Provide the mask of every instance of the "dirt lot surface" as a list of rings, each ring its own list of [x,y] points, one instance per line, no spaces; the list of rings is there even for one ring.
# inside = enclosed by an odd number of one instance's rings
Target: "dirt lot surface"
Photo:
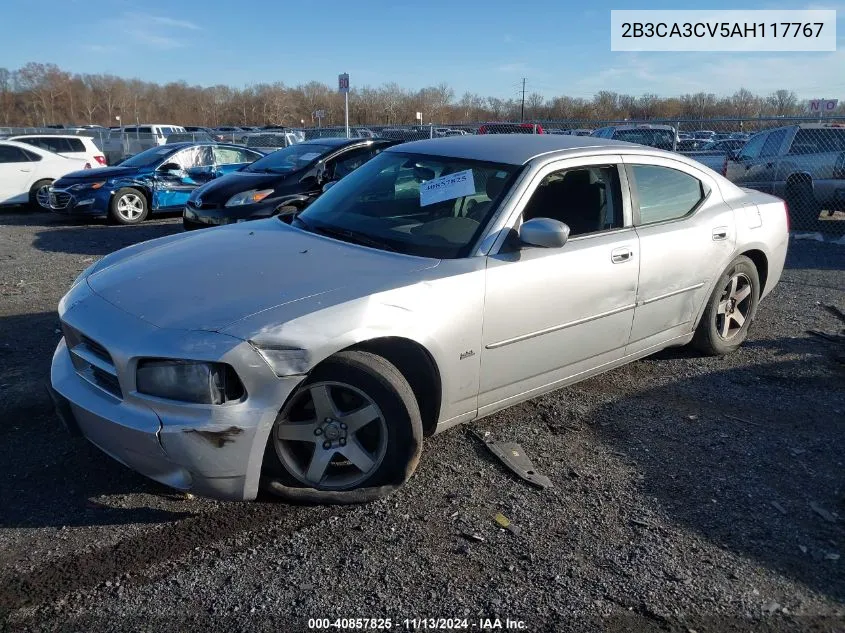
[[[836,335],[845,325],[822,306],[845,308],[845,246],[794,240],[782,284],[761,306],[747,346],[728,358],[701,358],[686,350],[671,350],[476,422],[471,428],[490,431],[495,439],[517,441],[555,486],[547,491],[530,487],[505,470],[464,426],[427,440],[420,469],[403,490],[375,504],[351,507],[289,506],[264,497],[255,503],[225,503],[186,497],[136,475],[82,440],[68,438],[52,412],[43,386],[59,334],[55,305],[76,275],[98,257],[132,243],[182,230],[178,219],[169,218],[134,227],[67,224],[44,213],[0,211],[0,461],[6,474],[0,481],[0,630],[75,631],[307,631],[309,618],[390,618],[393,630],[406,630],[405,618],[460,618],[469,630],[485,630],[483,618],[522,621],[524,631],[844,631],[845,623],[845,366],[834,359],[843,346],[806,333],[809,328]],[[511,520],[514,530],[503,530],[493,520],[499,511]],[[433,622],[408,622],[407,630],[431,630]]]

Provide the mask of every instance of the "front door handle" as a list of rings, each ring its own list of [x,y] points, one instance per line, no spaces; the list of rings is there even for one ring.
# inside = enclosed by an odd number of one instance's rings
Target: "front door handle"
[[[727,227],[717,227],[712,230],[712,239],[715,241],[724,240],[728,237],[728,232]]]
[[[630,248],[624,247],[615,249],[611,253],[611,258],[613,263],[623,263],[632,259],[633,253]]]

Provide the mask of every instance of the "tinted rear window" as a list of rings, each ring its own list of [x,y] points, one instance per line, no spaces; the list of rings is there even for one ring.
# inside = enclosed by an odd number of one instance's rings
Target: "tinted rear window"
[[[845,151],[845,128],[829,128],[825,129],[799,129],[792,143],[790,150],[790,154],[809,154]]]

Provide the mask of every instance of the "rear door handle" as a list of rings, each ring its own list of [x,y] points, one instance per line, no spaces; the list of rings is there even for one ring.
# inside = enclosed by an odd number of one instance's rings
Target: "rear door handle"
[[[632,259],[633,253],[630,248],[624,247],[615,249],[611,253],[611,258],[613,263],[623,263]]]
[[[715,241],[724,240],[727,238],[728,232],[727,227],[717,227],[712,230],[712,239]]]

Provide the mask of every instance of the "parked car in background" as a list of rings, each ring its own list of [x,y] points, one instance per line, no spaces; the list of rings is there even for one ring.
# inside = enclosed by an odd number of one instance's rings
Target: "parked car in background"
[[[481,125],[477,130],[476,134],[545,134],[543,126],[539,124],[523,123],[492,122]]]
[[[693,132],[693,137],[697,139],[711,140],[715,133],[714,131],[710,130],[701,130]]]
[[[268,155],[241,170],[200,187],[188,198],[183,215],[183,226],[187,230],[269,217],[280,213],[291,213],[305,208],[322,193],[327,184],[336,182],[385,149],[396,144],[396,140],[327,138],[297,143]]]
[[[261,152],[265,154],[278,150],[303,141],[304,134],[291,131],[285,132],[263,131],[247,133],[242,139],[243,145]]]
[[[677,141],[677,134],[675,128],[669,125],[651,124],[633,124],[629,125],[607,126],[593,131],[590,136],[635,143],[671,151],[676,149]]]
[[[214,139],[220,142],[240,143],[243,136],[250,132],[240,127],[232,126],[222,126],[214,129],[214,133],[213,135]]]
[[[580,128],[576,129],[572,129],[568,130],[567,134],[575,136],[591,136],[594,130],[585,128]]]
[[[729,138],[734,139],[747,140],[752,136],[748,133],[744,132],[735,132],[730,134]]]
[[[41,148],[68,158],[79,159],[89,163],[93,167],[101,167],[107,164],[105,155],[95,144],[91,137],[83,136],[51,134],[40,135],[36,134],[10,136],[8,140],[17,141]]]
[[[166,140],[166,144],[190,142],[207,143],[217,143],[214,137],[203,132],[195,131],[197,132],[191,132],[177,133],[169,135]]]
[[[184,126],[185,132],[192,133],[200,133],[205,134],[213,138],[216,132],[212,128],[201,126]]]
[[[739,139],[724,138],[726,139],[714,140],[706,143],[700,148],[704,151],[722,151],[729,154],[737,151],[743,147],[746,141]]]
[[[255,499],[260,488],[299,502],[349,503],[375,499],[401,486],[415,471],[426,437],[672,347],[692,343],[701,352],[720,357],[741,347],[762,301],[779,284],[789,240],[784,202],[762,193],[746,191],[681,156],[608,140],[547,135],[514,135],[510,137],[471,136],[421,141],[390,148],[333,186],[288,224],[277,219],[164,237],[109,254],[82,272],[58,306],[63,335],[53,355],[50,382],[54,401],[66,425],[127,466],[170,487],[224,499]]]
[[[838,210],[845,210],[845,127],[841,124],[801,124],[772,129],[756,134],[728,161],[726,173],[728,178],[739,186],[751,188],[783,198],[788,204],[792,225],[796,230],[815,230],[823,210],[830,214]]]
[[[133,126],[111,129],[108,136],[104,141],[103,152],[109,165],[114,165],[119,163],[127,157],[137,154],[147,149],[165,144],[167,137],[177,133],[185,133],[185,128],[181,126],[160,124],[145,124],[143,125]]]
[[[118,166],[68,174],[55,182],[49,190],[49,207],[57,213],[78,216],[106,217],[119,224],[137,224],[146,219],[151,212],[168,211],[181,211],[190,194],[197,186],[236,170],[263,156],[257,152],[240,146],[202,143],[175,143],[149,149],[127,159]]]
[[[679,139],[676,145],[675,151],[682,152],[688,152],[701,150],[706,145],[711,142],[703,139],[685,138],[687,139]]]
[[[15,204],[28,204],[33,207],[37,205],[46,206],[48,202],[48,192],[51,184],[68,173],[83,169],[91,170],[91,163],[82,159],[65,157],[33,145],[16,141],[0,141],[0,205]]]

